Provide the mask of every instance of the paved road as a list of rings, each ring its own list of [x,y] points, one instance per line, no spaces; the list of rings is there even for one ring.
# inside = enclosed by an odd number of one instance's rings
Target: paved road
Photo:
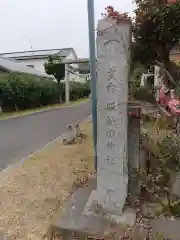
[[[91,106],[90,102],[68,108],[57,109],[53,109],[39,113],[36,113],[16,118],[9,119],[0,121],[0,169],[4,168],[8,165],[14,163],[23,158],[27,156],[40,148],[44,147],[45,145],[62,134],[65,130],[66,125],[71,123],[75,121],[82,120],[87,117],[91,112]]]

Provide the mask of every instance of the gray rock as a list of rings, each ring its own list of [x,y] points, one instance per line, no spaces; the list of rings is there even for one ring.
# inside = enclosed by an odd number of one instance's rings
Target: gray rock
[[[176,176],[174,184],[173,183],[172,193],[177,196],[180,197],[180,176],[179,172]]]
[[[143,204],[142,204],[141,208],[141,212],[143,216],[148,218],[155,217],[156,217],[156,216],[159,210],[159,214],[160,212],[160,204],[156,203],[145,203]]]
[[[165,239],[179,240],[180,238],[180,220],[163,220],[157,219],[159,220],[154,220],[151,222],[152,228],[153,237],[154,237],[159,233],[164,234],[162,235],[166,238]]]
[[[65,144],[71,144],[75,141],[76,135],[76,129],[74,125],[72,124],[67,126],[67,130],[64,135],[63,142]]]

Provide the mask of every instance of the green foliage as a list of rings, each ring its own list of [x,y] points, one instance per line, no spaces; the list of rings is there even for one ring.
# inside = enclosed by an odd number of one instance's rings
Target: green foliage
[[[60,82],[63,78],[64,80],[65,74],[65,64],[61,64],[61,60],[62,61],[59,57],[57,58],[58,57],[53,57],[49,56],[48,58],[48,62],[44,64],[44,67],[47,74],[52,75],[56,78],[57,82]]]
[[[162,208],[161,213],[162,211],[164,215],[167,216],[171,216],[173,215],[175,217],[180,217],[180,200],[168,200],[166,197],[163,202],[162,200]]]
[[[71,99],[75,100],[79,98],[81,98],[88,97],[90,93],[90,81],[87,81],[83,84],[79,82],[75,82],[77,83],[72,82],[70,86],[70,93]]]
[[[174,137],[166,136],[161,143],[158,143],[158,148],[159,150],[157,158],[158,156],[158,158],[161,162],[165,168],[168,168],[174,171],[179,171],[180,169],[180,142],[179,137],[173,136]]]
[[[134,93],[133,97],[137,100],[142,101],[146,101],[151,103],[155,103],[154,93],[153,90],[149,89],[145,87],[139,87],[139,89],[138,87]]]
[[[154,60],[158,60],[165,63],[169,62],[169,54],[171,50],[175,45],[179,43],[180,33],[180,2],[178,1],[174,4],[164,4],[163,6],[163,1],[151,0],[152,1],[146,0],[136,0],[137,7],[135,11],[136,16],[133,30],[135,43],[134,41],[133,52],[134,50],[133,58],[136,59],[136,58],[144,64],[151,64]]]
[[[175,89],[175,93],[178,99],[179,97],[180,99],[180,87],[179,86]]]
[[[16,110],[33,108],[57,103],[59,102],[58,86],[57,82],[48,79],[42,78],[37,78],[33,76],[22,74],[12,73],[14,74],[0,74],[0,100],[3,111],[9,111]],[[71,91],[70,96],[70,100],[75,100],[81,98],[87,97],[90,93],[90,86],[89,81],[85,83],[70,83],[70,87]],[[62,101],[66,100],[65,99],[65,84],[60,82],[60,86],[62,90]]]
[[[128,83],[129,89],[129,94],[130,98],[134,98],[137,91],[139,91],[140,87],[140,81],[142,73],[146,72],[145,71],[145,69],[142,64],[141,64],[137,62],[135,63],[134,63],[131,69],[131,76]]]
[[[58,85],[59,102],[62,103],[62,89],[60,84],[61,80],[63,80],[65,76],[65,64],[61,64],[62,60],[59,56],[49,56],[48,58],[48,62],[44,64],[44,67],[47,74],[52,75],[54,76],[57,81]]]

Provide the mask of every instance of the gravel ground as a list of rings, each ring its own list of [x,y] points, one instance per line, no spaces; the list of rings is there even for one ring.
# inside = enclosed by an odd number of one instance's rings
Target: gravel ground
[[[92,148],[91,123],[87,122],[81,124],[81,128],[88,137],[81,143],[66,146],[62,145],[61,140],[58,140],[53,143],[36,155],[27,160],[23,165],[15,168],[10,168],[5,176],[0,177],[0,230],[9,235],[13,239],[34,239],[32,240],[40,239],[46,232],[52,220],[61,209],[61,207],[67,200],[71,193],[73,182],[77,180],[77,176],[86,174],[90,171],[92,171]]]

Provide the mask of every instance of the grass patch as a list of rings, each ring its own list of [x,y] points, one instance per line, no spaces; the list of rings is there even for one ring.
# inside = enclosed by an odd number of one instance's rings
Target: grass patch
[[[22,164],[24,165],[13,168],[9,168],[5,176],[0,176],[0,194],[1,198],[0,219],[0,228],[3,232],[7,232],[12,239],[27,239],[40,240],[49,227],[52,220],[62,209],[62,207],[69,197],[71,193],[73,184],[81,176],[86,175],[93,170],[93,166],[92,161],[93,157],[93,153],[91,129],[91,123],[83,123],[80,125],[83,132],[87,137],[81,144],[67,145],[66,146],[62,144],[61,139],[54,142],[37,154],[31,157]]]
[[[81,99],[74,101],[70,102],[70,104],[66,105],[68,104],[58,104],[50,105],[42,107],[30,109],[25,110],[16,112],[1,113],[0,116],[0,120],[11,118],[15,117],[22,116],[45,110],[60,108],[67,107],[71,107],[78,104],[85,102],[87,102],[90,100],[87,98],[85,99]]]

